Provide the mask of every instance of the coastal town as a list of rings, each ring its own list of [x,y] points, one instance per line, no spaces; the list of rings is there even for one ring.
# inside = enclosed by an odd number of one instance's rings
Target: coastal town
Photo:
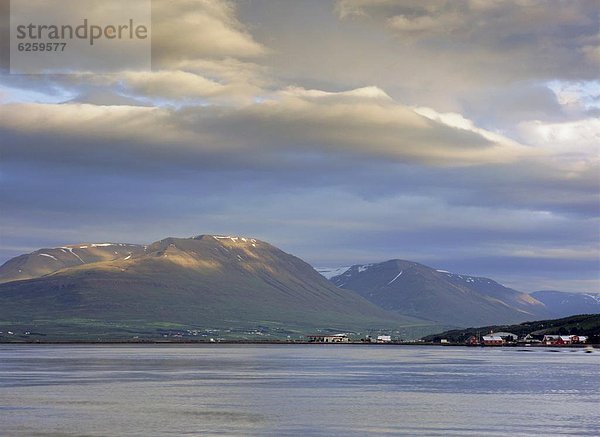
[[[471,345],[496,346],[519,345],[563,346],[576,345],[582,345],[587,343],[588,337],[576,335],[536,335],[528,334],[524,337],[520,338],[516,335],[508,332],[498,332],[485,335],[480,338],[472,336],[467,340],[466,344]]]
[[[522,337],[509,332],[491,332],[485,335],[475,335],[471,336],[464,342],[457,342],[444,338],[440,338],[439,341],[427,342],[422,340],[410,341],[395,340],[389,335],[379,335],[375,337],[368,336],[358,339],[354,339],[347,334],[343,333],[335,334],[315,334],[307,336],[307,343],[315,343],[332,344],[337,343],[368,344],[372,343],[379,344],[429,344],[452,345],[481,346],[583,346],[588,345],[588,336],[580,335],[544,335],[528,334]]]

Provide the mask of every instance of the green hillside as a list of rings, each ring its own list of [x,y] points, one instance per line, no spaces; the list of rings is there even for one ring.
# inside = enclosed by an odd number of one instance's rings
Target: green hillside
[[[62,269],[37,278],[0,284],[0,341],[13,340],[18,335],[28,340],[71,339],[119,339],[191,336],[197,339],[210,338],[280,338],[295,337],[316,331],[347,332],[371,332],[397,330],[409,336],[434,332],[436,328],[433,323],[384,311],[354,293],[335,287],[303,261],[264,242],[240,237],[201,236],[188,239],[168,238],[149,245],[143,250],[108,261],[92,262]]]

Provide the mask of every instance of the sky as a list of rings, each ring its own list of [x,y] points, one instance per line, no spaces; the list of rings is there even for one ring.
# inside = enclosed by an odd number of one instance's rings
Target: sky
[[[0,75],[0,261],[41,248],[88,242],[148,243],[170,236],[185,237],[201,234],[245,235],[265,240],[319,267],[336,267],[401,258],[460,273],[489,277],[526,293],[542,289],[600,292],[600,118],[600,62],[599,9],[597,1],[485,0],[308,0],[304,1],[242,0],[237,2],[200,0],[154,0],[152,12],[152,71],[122,69],[116,74],[91,74],[81,70],[59,75],[10,75],[4,61]],[[0,48],[6,58],[6,41]]]

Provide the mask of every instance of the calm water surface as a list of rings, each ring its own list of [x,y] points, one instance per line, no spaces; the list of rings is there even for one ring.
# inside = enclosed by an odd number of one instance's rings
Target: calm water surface
[[[600,435],[600,353],[585,354],[582,350],[572,349],[553,351],[546,349],[328,345],[252,346],[207,345],[202,346],[45,346],[0,345],[0,436],[189,436],[234,435],[301,436],[428,435]]]

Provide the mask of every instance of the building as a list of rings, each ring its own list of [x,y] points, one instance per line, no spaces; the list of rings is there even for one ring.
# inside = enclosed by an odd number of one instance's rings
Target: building
[[[551,345],[562,344],[562,342],[560,339],[560,335],[544,335],[542,342],[543,344],[547,345]]]
[[[390,343],[392,340],[390,335],[378,335],[377,338],[376,342],[379,343]]]
[[[498,332],[494,333],[491,333],[495,336],[500,337],[506,342],[515,342],[518,340],[518,336],[512,333],[506,332]]]
[[[483,345],[492,345],[496,346],[503,345],[510,343],[515,343],[519,337],[517,335],[507,332],[499,332],[495,333],[491,332],[487,336],[483,336],[482,341]]]
[[[542,343],[543,336],[539,335],[532,334],[528,334],[524,337],[523,342],[526,343],[532,344],[537,343]]]
[[[477,337],[475,336],[470,336],[466,341],[465,343],[468,345],[479,345],[480,343]]]
[[[348,343],[349,341],[347,334],[335,334],[331,335],[321,334],[315,335],[307,335],[308,342],[313,343]]]
[[[569,335],[545,335],[542,341],[544,345],[550,345],[555,346],[577,344],[583,344],[587,342],[587,336]]]
[[[505,344],[505,340],[501,337],[494,334],[489,334],[491,335],[484,336],[482,337],[482,341],[484,345],[493,346],[500,346],[504,344]]]

